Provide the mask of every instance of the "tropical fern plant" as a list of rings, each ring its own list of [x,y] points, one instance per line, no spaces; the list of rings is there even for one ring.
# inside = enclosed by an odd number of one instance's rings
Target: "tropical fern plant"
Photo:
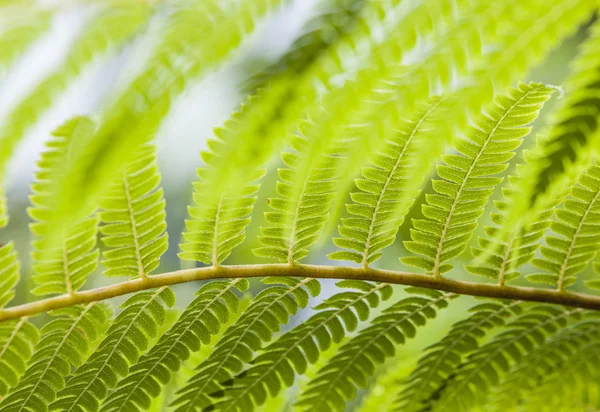
[[[82,20],[60,63],[3,106],[0,123],[0,411],[325,411],[429,411],[600,411],[600,168],[598,162],[600,28],[598,0],[389,0],[317,0],[299,33],[289,33],[289,46],[280,54],[246,66],[248,45],[276,19],[296,11],[293,0],[224,0],[56,2],[52,4],[0,0],[0,81],[8,85],[24,63],[41,51],[68,14]],[[176,101],[207,74],[233,62],[245,69],[240,106],[204,143],[194,181],[188,182],[190,202],[171,192],[164,167],[179,168],[178,159],[165,157],[157,138]],[[44,148],[39,154],[25,209],[20,206],[12,177],[35,129],[51,116],[56,100],[95,67],[123,67],[102,93],[106,96],[90,113],[75,113],[44,132]],[[549,84],[542,63],[555,53],[569,55],[572,43],[579,42],[575,59],[559,59],[567,80]],[[166,226],[174,205],[188,204],[183,233]],[[24,241],[20,209],[26,210],[30,241]],[[168,135],[168,146],[183,145]]]

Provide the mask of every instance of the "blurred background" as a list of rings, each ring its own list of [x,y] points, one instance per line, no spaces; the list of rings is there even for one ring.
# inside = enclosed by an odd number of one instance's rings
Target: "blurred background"
[[[22,278],[16,303],[21,303],[35,298],[28,295],[28,276],[31,272],[28,198],[38,159],[53,130],[74,115],[99,116],[104,108],[144,66],[161,36],[170,7],[179,2],[155,1],[155,12],[142,30],[106,48],[105,52],[95,54],[78,70],[70,69],[68,63],[75,45],[106,7],[120,7],[137,2],[120,2],[64,0],[42,0],[36,1],[0,0],[0,130],[10,123],[15,109],[32,94],[36,94],[47,79],[54,78],[60,86],[46,91],[45,99],[49,99],[48,110],[25,127],[24,134],[8,166],[5,182],[10,220],[9,226],[0,233],[0,242],[15,241],[22,265]],[[183,92],[172,101],[168,115],[161,124],[156,140],[167,205],[167,216],[170,246],[157,272],[172,271],[191,264],[177,259],[178,247],[198,167],[202,165],[200,154],[213,134],[213,128],[222,125],[239,106],[253,82],[279,71],[296,70],[320,49],[335,42],[369,0],[289,0],[262,19],[254,31],[222,65],[188,82]],[[225,263],[259,263],[250,250],[257,246],[256,238],[269,197],[273,195],[279,158],[274,156],[263,181],[246,240]],[[586,26],[568,39],[526,79],[560,86],[579,44],[586,34]],[[459,318],[474,300],[466,298],[454,302],[455,310],[443,311],[443,317],[430,324],[420,339],[410,344],[401,356],[409,358],[415,351],[441,335],[455,319]],[[404,270],[398,259],[403,253],[402,240],[407,240],[410,218],[420,214],[419,207],[413,209],[400,230],[396,243],[386,250],[378,266],[393,269]],[[318,246],[306,262],[331,264],[325,256],[334,249],[330,238],[336,234],[335,219],[345,212],[341,209],[332,213],[332,221]],[[179,306],[184,306],[199,285],[189,284],[177,287]],[[460,270],[458,263],[451,277],[482,281]],[[542,115],[525,146],[533,144],[533,136],[542,127],[547,115]],[[91,288],[109,281],[96,275],[87,284]],[[325,281],[322,299],[334,292],[333,283]],[[555,102],[556,95],[543,110],[547,114]],[[14,37],[2,35],[19,28]],[[472,256],[466,251],[463,261],[468,262]],[[307,311],[298,317],[309,316]]]

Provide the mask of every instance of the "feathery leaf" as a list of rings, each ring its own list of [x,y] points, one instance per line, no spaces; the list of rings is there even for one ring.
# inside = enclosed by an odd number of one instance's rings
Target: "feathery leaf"
[[[186,221],[186,230],[183,235],[184,242],[180,246],[182,252],[178,255],[181,259],[198,261],[217,266],[227,258],[233,249],[245,240],[245,228],[250,222],[250,215],[253,209],[259,187],[257,182],[265,173],[263,166],[273,152],[279,137],[269,133],[265,136],[263,131],[278,121],[279,109],[273,102],[280,101],[288,91],[287,85],[276,84],[265,88],[252,98],[221,128],[214,131],[218,139],[208,141],[209,150],[201,154],[206,166],[197,170],[199,181],[194,183],[194,206],[189,208],[190,219]],[[230,164],[237,164],[237,168],[231,168]]]
[[[395,410],[399,411],[414,412],[430,409],[432,405],[427,405],[435,393],[443,388],[446,378],[452,374],[466,356],[479,349],[480,342],[492,329],[504,326],[506,321],[522,312],[522,302],[502,302],[490,301],[471,308],[469,317],[454,324],[446,336],[438,342],[425,349],[414,370],[406,380],[406,385],[398,395],[395,404]]]
[[[14,108],[3,122],[0,132],[0,176],[4,175],[6,164],[18,144],[26,132],[36,121],[41,114],[48,109],[56,96],[66,88],[70,81],[80,75],[85,67],[96,57],[100,54],[130,38],[147,19],[148,5],[137,5],[132,7],[125,7],[109,8],[102,11],[87,25],[83,34],[79,36],[62,65],[39,84]]]
[[[168,287],[163,287],[153,291],[141,292],[131,297],[121,305],[122,310],[109,327],[104,338],[96,350],[68,379],[64,388],[57,394],[56,401],[51,404],[49,409],[53,411],[97,411],[99,404],[108,394],[108,389],[113,388],[121,377],[126,376],[129,369],[129,365],[136,362],[142,352],[146,350],[151,339],[155,338],[159,327],[165,320],[165,306],[172,307],[176,299],[173,293]]]
[[[128,374],[116,385],[116,389],[101,408],[102,412],[129,410],[147,410],[151,404],[151,400],[159,395],[162,387],[170,381],[171,375],[179,370],[183,361],[187,360],[192,352],[197,352],[203,344],[208,345],[211,341],[211,337],[220,332],[220,326],[228,322],[230,316],[238,310],[239,301],[233,290],[245,291],[248,287],[247,279],[236,279],[229,282],[221,281],[209,282],[199,289],[197,296],[173,326],[163,335],[155,346],[140,358],[138,362],[131,367]]]
[[[386,142],[384,147],[374,158],[370,164],[362,169],[363,179],[356,179],[356,185],[360,191],[351,194],[353,203],[346,206],[348,211],[354,217],[342,219],[342,224],[338,229],[343,238],[334,238],[334,243],[339,247],[351,250],[347,251],[338,251],[328,255],[331,260],[349,260],[361,264],[365,267],[381,257],[381,250],[393,243],[398,229],[418,193],[414,191],[408,202],[400,203],[401,198],[406,197],[403,192],[406,182],[413,178],[408,167],[415,150],[415,140],[428,138],[431,130],[428,126],[428,118],[439,104],[440,99],[432,99],[431,103],[427,105],[412,118],[406,120],[396,133]]]
[[[406,340],[415,336],[417,327],[425,325],[428,319],[433,319],[438,311],[448,306],[448,301],[458,295],[419,288],[408,288],[407,292],[417,295],[403,299],[384,310],[382,314],[372,320],[368,326],[339,348],[336,355],[321,369],[308,385],[307,389],[302,393],[295,405],[305,411],[344,411],[347,401],[356,397],[356,386],[366,388],[369,384],[369,377],[375,374],[376,365],[395,355],[395,346],[404,344]]]
[[[270,277],[263,280],[266,285],[273,285],[264,289],[255,297],[250,305],[233,325],[229,327],[217,344],[212,354],[198,366],[197,371],[178,393],[179,395],[172,404],[176,411],[200,411],[213,403],[209,394],[226,389],[220,382],[230,381],[236,374],[241,372],[245,365],[251,361],[254,353],[262,348],[265,342],[270,342],[273,334],[279,331],[282,324],[288,324],[290,316],[296,314],[300,308],[305,308],[309,302],[309,295],[316,296],[320,291],[320,285],[318,281],[313,279],[303,279]]]
[[[580,53],[572,65],[572,69],[564,84],[565,96],[562,100],[559,108],[554,112],[547,136],[541,141],[543,157],[539,159],[540,164],[530,182],[533,190],[527,194],[526,202],[535,203],[539,196],[542,204],[550,199],[543,199],[544,195],[553,195],[556,190],[561,191],[563,187],[573,182],[585,169],[589,163],[592,155],[597,150],[599,137],[597,131],[600,112],[600,101],[598,97],[600,90],[600,63],[597,58],[600,47],[600,23],[596,21],[590,30],[589,37],[581,47]]]
[[[36,327],[29,322],[27,316],[18,320],[11,321],[7,321],[0,323],[0,398],[8,393],[9,389],[15,386],[27,369],[27,365],[33,354],[40,337],[40,334]]]
[[[351,332],[357,329],[359,321],[368,319],[371,308],[376,307],[380,301],[389,299],[392,293],[391,285],[348,280],[337,283],[338,287],[356,289],[356,291],[347,291],[336,294],[317,306],[318,313],[285,334],[264,349],[262,353],[251,362],[252,366],[239,374],[230,381],[223,383],[227,388],[211,394],[216,403],[204,409],[219,411],[253,411],[255,405],[262,405],[269,395],[274,397],[282,390],[282,385],[289,387],[294,384],[295,373],[303,374],[309,364],[313,364],[319,359],[320,353],[328,349],[332,342],[339,343],[346,336],[346,331]]]
[[[56,211],[56,200],[60,195],[57,189],[57,182],[66,178],[63,167],[72,160],[72,153],[81,147],[82,141],[89,137],[93,132],[95,125],[91,120],[85,117],[75,117],[53,132],[54,137],[47,143],[47,149],[42,155],[38,164],[39,170],[36,174],[36,180],[32,185],[31,206],[27,211],[34,221],[29,227],[36,237],[33,243],[34,273],[33,279],[38,286],[32,292],[36,294],[70,294],[82,287],[88,277],[97,267],[99,252],[96,248],[98,227],[98,219],[95,215],[87,217],[76,224],[61,241],[60,247],[47,248],[46,241],[50,230],[49,223]]]
[[[448,377],[437,402],[433,410],[438,411],[449,409],[456,411],[466,411],[470,410],[487,396],[489,388],[497,384],[514,363],[518,362],[530,352],[543,343],[548,337],[575,320],[581,319],[583,310],[579,309],[568,309],[546,305],[538,305],[527,309],[519,318],[504,327],[503,331],[473,353]]]
[[[84,306],[75,306],[58,310],[54,312],[57,317],[45,325],[41,330],[42,336],[36,348],[27,370],[19,383],[0,404],[0,410],[5,411],[23,411],[40,412],[48,410],[48,406],[56,397],[56,393],[65,387],[65,377],[69,375],[72,367],[76,367],[82,364],[87,355],[91,345],[103,331],[110,314],[106,306],[94,302]]]
[[[180,94],[190,79],[196,79],[207,70],[217,68],[239,45],[246,35],[252,32],[259,19],[284,0],[252,0],[241,2],[236,1],[224,3],[218,0],[206,0],[189,5],[180,5],[168,16],[167,28],[143,72],[133,80],[118,98],[107,109],[99,130],[80,153],[69,174],[75,178],[69,185],[62,186],[60,213],[53,225],[58,229],[69,226],[100,196],[112,176],[118,176],[130,161],[138,146],[153,137],[160,123],[167,113],[174,96]]]
[[[168,249],[168,236],[166,232],[165,211],[165,202],[163,198],[163,191],[160,187],[160,175],[156,161],[156,150],[154,146],[144,145],[138,152],[135,159],[127,168],[120,179],[110,187],[100,201],[101,212],[100,219],[104,224],[101,228],[102,242],[109,250],[103,252],[103,265],[109,269],[104,274],[111,276],[145,277],[158,267],[161,255]]]
[[[522,403],[535,389],[544,378],[570,361],[580,348],[593,341],[600,342],[600,324],[597,319],[590,319],[575,324],[561,330],[549,339],[533,353],[530,354],[513,367],[501,383],[491,392],[489,405],[493,405],[495,411],[504,411],[512,405],[517,406]]]
[[[545,271],[543,273],[535,273],[525,276],[530,282],[554,284],[560,291],[570,286],[576,281],[576,276],[585,269],[600,249],[600,238],[597,234],[598,220],[600,213],[600,167],[592,164],[572,189],[569,197],[564,200],[562,207],[555,210],[556,219],[552,222],[551,227],[552,231],[560,236],[546,235],[544,244],[541,248],[542,257],[533,259],[532,264],[536,267]]]
[[[553,212],[552,208],[540,212],[535,220],[523,227],[516,225],[508,231],[501,230],[507,219],[507,212],[511,205],[520,194],[517,188],[522,177],[517,172],[517,176],[509,176],[507,185],[502,188],[503,200],[494,200],[494,205],[498,212],[491,213],[492,221],[496,226],[486,226],[484,230],[486,235],[478,237],[478,247],[472,247],[471,250],[477,263],[466,265],[465,268],[468,272],[476,275],[488,277],[498,281],[501,286],[510,281],[516,279],[520,276],[519,268],[533,259],[540,245],[540,240],[551,223]],[[490,253],[489,257],[485,258],[486,251],[491,248],[494,242],[498,243],[496,249]],[[517,164],[517,171],[521,170],[525,165]]]
[[[507,163],[514,155],[522,140],[532,130],[527,125],[536,119],[544,103],[554,90],[541,84],[519,84],[507,94],[498,96],[493,103],[485,109],[461,139],[457,139],[454,145],[459,154],[447,154],[442,157],[444,164],[437,167],[441,180],[433,180],[433,186],[437,194],[428,194],[422,210],[426,219],[414,219],[411,234],[412,241],[406,241],[405,245],[408,250],[418,255],[402,258],[402,263],[422,268],[437,276],[449,271],[453,266],[447,262],[463,252],[494,189],[502,180],[498,175],[508,167]]]

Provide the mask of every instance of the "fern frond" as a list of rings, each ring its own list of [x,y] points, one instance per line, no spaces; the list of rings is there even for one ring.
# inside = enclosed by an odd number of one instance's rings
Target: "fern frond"
[[[532,264],[536,267],[545,271],[542,273],[535,273],[525,276],[529,281],[554,285],[560,290],[569,287],[576,281],[577,275],[582,272],[600,249],[600,239],[597,234],[598,223],[597,218],[600,214],[600,167],[592,164],[579,180],[577,185],[572,188],[570,196],[563,203],[563,207],[555,210],[556,220],[552,222],[551,227],[552,231],[560,236],[547,235],[543,246],[541,248],[542,257],[533,259]]]
[[[182,251],[179,255],[180,259],[198,261],[217,266],[227,258],[233,249],[245,239],[245,228],[250,222],[250,215],[253,209],[259,187],[258,181],[264,174],[264,165],[272,154],[281,137],[271,133],[263,134],[268,127],[275,128],[280,119],[280,108],[274,103],[283,100],[289,91],[289,84],[275,83],[264,88],[254,96],[221,128],[214,131],[217,139],[208,141],[209,149],[201,154],[206,166],[197,170],[199,179],[194,185],[194,206],[188,208],[191,219],[186,220],[186,230],[183,235],[184,242],[180,246]],[[236,163],[236,168],[229,167]]]
[[[524,400],[522,407],[524,411],[533,409],[545,412],[557,411],[566,412],[577,410],[593,410],[598,408],[598,382],[600,378],[600,370],[597,366],[600,362],[600,342],[597,338],[578,348],[569,359],[541,380]],[[595,395],[596,404],[592,404]]]
[[[300,125],[299,132],[290,138],[291,152],[282,151],[282,160],[287,168],[278,169],[279,179],[277,186],[278,198],[270,199],[270,205],[273,211],[264,215],[269,226],[261,228],[262,235],[258,238],[262,247],[253,250],[258,257],[273,259],[292,264],[306,257],[310,246],[318,240],[328,219],[332,203],[344,199],[345,189],[356,173],[357,166],[375,150],[390,131],[395,133],[395,127],[402,119],[397,109],[384,104],[393,98],[394,90],[397,85],[394,81],[393,70],[399,62],[382,60],[381,67],[365,69],[356,75],[356,79],[345,84],[343,88],[333,90],[307,109],[306,120]],[[442,20],[453,14],[451,6],[441,10],[424,4],[410,10],[404,17],[403,24],[397,29],[406,35],[430,28],[424,23],[431,19]],[[414,44],[398,35],[399,42],[409,50]],[[373,118],[384,119],[382,128]],[[395,48],[399,45],[390,42]],[[438,1],[446,5],[445,0]]]
[[[4,307],[9,302],[12,300],[15,294],[14,288],[19,280],[19,276],[20,264],[17,258],[13,243],[12,242],[0,247],[0,308]]]
[[[366,267],[382,256],[381,250],[393,243],[398,229],[412,205],[411,201],[401,203],[405,183],[410,179],[415,179],[410,174],[409,166],[415,150],[415,141],[427,137],[430,131],[427,122],[428,118],[437,107],[440,100],[435,98],[412,118],[407,120],[389,140],[368,166],[362,169],[362,179],[356,179],[356,185],[360,191],[351,194],[354,203],[347,205],[348,212],[354,217],[343,219],[339,231],[343,238],[333,238],[334,243],[341,248],[349,249],[349,251],[338,251],[329,255],[329,259],[354,261]],[[413,201],[418,193],[414,192],[409,198]]]
[[[507,231],[502,229],[506,222],[508,212],[512,203],[521,194],[518,190],[519,185],[522,178],[519,172],[525,165],[517,164],[517,176],[508,176],[508,184],[502,188],[503,200],[494,200],[494,205],[497,211],[490,214],[495,226],[486,226],[484,230],[486,235],[478,237],[478,247],[470,248],[477,262],[464,267],[469,273],[494,279],[502,286],[507,282],[518,278],[520,274],[518,268],[532,260],[540,246],[539,242],[552,222],[551,218],[554,212],[552,208],[540,212],[535,220],[523,227],[516,225]],[[495,241],[497,247],[491,252],[489,257],[485,258],[486,251],[491,248]]]
[[[40,337],[40,334],[36,327],[29,322],[27,316],[18,320],[4,322],[0,323],[0,397],[4,397],[12,387],[16,385],[21,377],[27,369],[27,365],[33,354]]]
[[[36,174],[36,180],[32,185],[32,194],[30,198],[32,206],[27,211],[34,221],[30,226],[31,232],[36,236],[33,242],[34,275],[33,279],[38,286],[32,292],[39,295],[54,294],[71,294],[83,286],[87,278],[97,267],[99,252],[96,248],[98,227],[98,219],[96,215],[89,216],[80,221],[61,239],[60,246],[49,249],[45,243],[50,230],[49,223],[56,211],[56,200],[59,195],[57,188],[57,182],[66,177],[63,173],[63,167],[71,161],[73,152],[80,148],[81,142],[93,134],[95,123],[86,117],[77,117],[55,130],[52,138],[47,144],[47,150],[42,153],[41,159],[38,163],[39,170]]]
[[[162,386],[169,382],[172,374],[179,370],[183,361],[187,360],[192,352],[197,352],[202,345],[208,345],[211,341],[211,337],[219,333],[220,327],[228,321],[231,314],[238,310],[239,301],[233,290],[245,291],[248,287],[248,281],[244,279],[236,279],[229,282],[221,281],[211,281],[198,290],[197,296],[167,333],[162,336],[156,345],[129,369],[129,373],[113,387],[117,388],[108,398],[105,404],[101,408],[102,412],[128,410],[145,410],[150,407],[152,398],[156,397],[160,394]]]
[[[130,364],[135,363],[142,352],[146,350],[151,339],[156,336],[158,327],[165,321],[165,305],[169,307],[173,306],[175,299],[173,292],[166,286],[153,291],[141,292],[131,297],[121,305],[122,310],[109,327],[104,338],[95,351],[69,378],[64,389],[57,394],[56,401],[50,405],[49,410],[72,411],[82,411],[97,410],[100,402],[107,396],[109,389],[115,387],[119,379],[127,374]]]
[[[376,364],[384,362],[386,358],[394,356],[396,351],[395,346],[403,344],[406,339],[415,337],[417,327],[425,325],[428,319],[434,318],[438,310],[448,307],[448,301],[458,295],[424,289],[410,288],[406,291],[419,296],[411,296],[396,303],[384,310],[382,314],[371,321],[369,326],[359,332],[356,336],[340,347],[335,356],[321,369],[302,394],[295,405],[305,411],[325,410],[338,411],[344,411],[347,402],[356,396],[356,386],[366,388],[369,384],[369,377],[375,374]]]
[[[540,196],[545,198],[540,201],[546,202],[565,186],[572,184],[588,165],[597,145],[598,135],[598,117],[600,113],[600,103],[597,98],[600,88],[600,64],[596,58],[600,49],[600,23],[596,22],[590,29],[589,38],[585,40],[567,78],[564,83],[565,98],[561,102],[559,108],[555,111],[547,134],[541,142],[543,158],[539,159],[540,164],[538,169],[532,177],[532,191],[528,193],[528,201],[534,203]]]
[[[395,402],[395,411],[415,412],[425,410],[432,406],[426,404],[437,391],[441,390],[445,384],[445,380],[452,374],[466,356],[479,349],[480,342],[487,334],[492,329],[504,326],[507,321],[513,317],[522,313],[522,302],[500,302],[490,301],[471,308],[469,317],[454,324],[446,336],[438,342],[425,349],[414,370],[406,380],[406,385],[399,393]]]
[[[69,375],[72,367],[76,367],[82,364],[88,353],[90,346],[103,331],[110,314],[106,306],[94,302],[84,306],[75,306],[55,311],[56,318],[45,325],[41,331],[42,335],[41,339],[37,345],[29,366],[19,383],[0,404],[0,410],[5,411],[26,411],[37,412],[46,411],[49,404],[56,398],[56,393],[65,387],[65,377]]]
[[[255,0],[226,3],[215,0],[207,0],[186,6],[182,5],[169,15],[166,29],[147,64],[144,71],[132,81],[118,98],[107,109],[98,131],[81,152],[71,170],[72,181],[62,187],[61,213],[55,223],[56,228],[69,227],[87,207],[94,203],[106,187],[107,177],[118,176],[130,161],[136,149],[154,135],[160,123],[167,113],[174,96],[180,94],[190,79],[195,79],[208,70],[218,67],[239,45],[244,38],[253,30],[259,19],[282,2],[282,0]]]
[[[135,159],[127,168],[115,184],[109,188],[100,202],[100,219],[104,224],[101,228],[102,242],[109,249],[103,252],[103,265],[108,268],[104,273],[108,276],[145,277],[158,267],[161,255],[168,249],[168,236],[166,232],[164,191],[160,187],[160,175],[156,161],[156,150],[154,146],[145,145],[138,152]]]
[[[303,279],[271,277],[263,280],[265,284],[272,285],[263,290],[255,297],[250,305],[233,325],[229,327],[217,344],[212,354],[198,366],[197,371],[188,381],[184,387],[178,392],[178,396],[172,403],[176,411],[200,411],[214,402],[210,394],[226,389],[222,384],[234,378],[235,374],[240,373],[245,365],[252,361],[253,354],[261,349],[265,342],[269,342],[272,338],[273,333],[277,332],[282,324],[288,324],[290,316],[308,305],[310,295],[317,296],[320,291],[320,285],[318,281],[313,279]]]
[[[534,353],[530,354],[513,367],[500,385],[495,388],[490,396],[489,404],[497,411],[503,411],[512,406],[516,407],[521,404],[535,389],[544,378],[563,366],[585,345],[595,341],[600,342],[600,325],[598,320],[591,320],[583,321],[561,330],[554,336],[537,349]]]
[[[579,309],[568,309],[543,305],[538,305],[526,310],[524,314],[506,326],[503,331],[473,353],[451,374],[444,386],[433,410],[440,411],[446,408],[457,411],[465,411],[470,410],[487,396],[490,388],[499,383],[501,377],[505,375],[513,364],[517,362],[544,342],[548,337],[571,322],[580,319],[583,311]]]
[[[148,16],[148,6],[144,5],[130,7],[110,8],[101,12],[96,16],[74,43],[64,63],[54,72],[46,78],[31,91],[7,116],[0,131],[0,175],[4,175],[7,162],[28,128],[32,126],[43,112],[50,108],[53,100],[60,92],[64,91],[73,79],[80,75],[93,59],[130,38],[140,27],[145,21]]]
[[[554,90],[542,84],[523,84],[496,98],[493,104],[487,107],[461,139],[456,140],[455,147],[459,154],[447,154],[442,157],[444,164],[437,167],[438,173],[443,180],[433,180],[433,186],[437,194],[431,194],[426,197],[427,204],[421,208],[426,219],[414,219],[411,234],[412,241],[406,241],[405,245],[408,250],[420,256],[413,256],[402,258],[402,263],[422,268],[437,277],[454,267],[447,262],[463,252],[494,189],[502,180],[498,175],[508,167],[507,163],[514,155],[522,140],[532,130],[528,125],[536,119],[544,103]]]
[[[538,4],[531,1],[534,20],[525,31],[513,30],[507,33],[505,43],[499,45],[498,50],[494,54],[494,62],[484,68],[476,75],[487,87],[475,88],[464,93],[462,99],[470,103],[474,111],[479,101],[477,95],[491,95],[494,91],[489,80],[489,72],[497,79],[498,86],[507,83],[509,78],[520,75],[546,55],[551,48],[585,22],[598,7],[597,1],[558,1],[550,7],[543,1]],[[522,193],[511,206],[507,213],[505,228],[520,226],[533,222],[542,211],[548,208],[556,196],[568,186],[560,176],[556,176],[554,188],[544,199],[532,203],[535,184],[538,180],[538,173],[540,166],[545,164],[547,155],[546,145],[542,144],[530,161],[530,166],[524,170],[522,184],[517,189]],[[575,172],[569,179],[573,182],[577,177]],[[565,116],[570,117],[571,110],[567,108]],[[557,131],[562,130],[558,123],[554,123]],[[514,64],[517,60],[521,64]],[[576,97],[573,104],[576,104]]]
[[[340,287],[356,289],[358,291],[347,291],[334,295],[316,307],[319,312],[298,326],[282,335],[278,340],[266,347],[260,355],[251,361],[252,366],[236,376],[232,381],[224,383],[227,389],[211,394],[215,401],[208,409],[218,411],[253,411],[255,405],[262,405],[269,396],[275,396],[282,390],[282,385],[289,387],[294,384],[295,373],[303,374],[309,364],[315,363],[319,358],[321,352],[327,350],[332,342],[340,343],[347,333],[356,330],[359,320],[367,320],[371,307],[376,307],[380,301],[389,299],[393,289],[387,284],[376,284],[360,281],[343,281],[336,284]]]
[[[0,228],[4,228],[8,223],[8,218],[7,201],[4,188],[2,184],[0,182]]]

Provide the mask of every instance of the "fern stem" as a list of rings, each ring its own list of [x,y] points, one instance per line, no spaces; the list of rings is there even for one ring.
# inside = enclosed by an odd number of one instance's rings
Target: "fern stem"
[[[379,269],[317,265],[257,264],[255,265],[237,265],[186,269],[143,278],[139,278],[99,288],[57,296],[0,310],[0,321],[20,318],[24,316],[31,316],[49,311],[74,305],[99,301],[154,288],[202,280],[236,278],[247,278],[277,276],[307,277],[321,279],[350,279],[380,282],[433,289],[464,295],[548,303],[600,311],[600,296],[547,289],[518,286],[500,286],[496,284],[462,281],[422,274]]]

